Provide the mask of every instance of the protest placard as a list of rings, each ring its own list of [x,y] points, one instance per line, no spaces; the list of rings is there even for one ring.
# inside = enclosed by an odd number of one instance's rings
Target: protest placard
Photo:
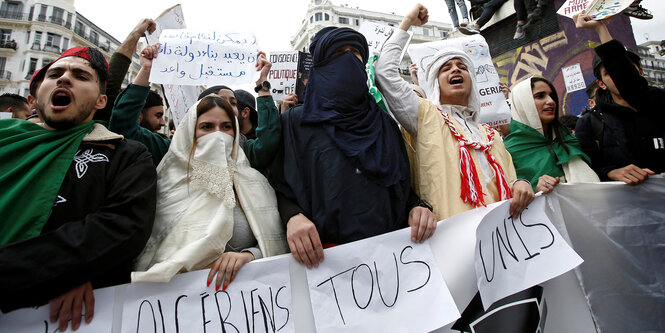
[[[562,73],[566,87],[566,91],[569,93],[576,91],[585,89],[586,87],[583,74],[579,63],[566,67],[562,67]]]
[[[271,52],[269,59],[272,64],[272,66],[268,74],[268,80],[271,86],[271,93],[274,100],[280,100],[289,94],[296,93],[296,86],[298,75],[299,54],[303,52],[295,51],[284,51],[282,52]]]
[[[175,125],[177,127],[187,111],[189,107],[193,105],[197,100],[200,89],[196,86],[185,86],[166,83],[162,86],[164,97],[165,97]],[[185,29],[186,27],[181,5],[175,5],[162,13],[159,17],[155,19],[156,29],[152,34],[146,33],[146,39],[150,45],[157,43],[162,30],[167,29]]]
[[[418,68],[418,76],[422,82],[421,86],[425,91],[427,95],[431,95],[430,86],[426,82],[425,69],[437,51],[446,47],[451,47],[462,50],[470,57],[475,68],[476,87],[480,96],[480,122],[489,124],[493,126],[508,124],[510,121],[511,113],[499,84],[499,76],[492,61],[488,46],[484,38],[480,35],[472,36],[419,44],[410,45],[408,48],[409,55],[413,63],[417,64]]]
[[[298,103],[303,103],[304,101],[305,88],[308,81],[309,73],[312,66],[312,57],[310,53],[300,52],[299,55],[297,80],[296,87],[296,92],[298,99]]]
[[[586,9],[593,0],[567,0],[559,9],[556,13],[568,17],[572,19],[574,15],[575,15]]]
[[[544,212],[544,197],[539,197],[523,211],[519,218],[512,218],[509,213],[509,208],[512,200],[506,201],[487,214],[480,223],[476,231],[476,249],[475,264],[476,278],[483,305],[485,309],[498,300],[558,276],[572,269],[584,262],[564,240]]]
[[[363,21],[358,30],[366,39],[368,44],[370,58],[373,55],[377,55],[380,53],[383,46],[387,40],[392,34],[395,28],[395,27],[369,21]],[[409,36],[408,44],[413,36],[413,31],[408,31]],[[400,57],[400,61],[406,52],[404,48]]]
[[[169,83],[181,85],[231,85],[252,84],[256,75],[255,64],[259,50],[256,38],[253,33],[231,32],[225,32],[212,30],[172,29],[165,29],[160,36],[160,46],[157,57],[153,62],[149,80],[154,83]]]
[[[327,249],[325,253],[325,261],[320,264],[318,268],[306,270],[310,296],[317,332],[335,332],[342,331],[365,332],[425,332],[434,330],[458,318],[459,313],[437,266],[428,243],[417,244],[410,241],[411,230],[408,228],[356,242]]]
[[[127,332],[173,332],[181,331],[194,332],[216,331],[221,332],[239,331],[248,332],[274,332],[278,331],[289,332],[293,331],[291,291],[287,256],[278,256],[248,263],[243,266],[236,277],[225,291],[215,291],[214,285],[206,287],[208,269],[177,275],[168,283],[141,283],[131,284],[127,289],[123,308],[122,331]]]
[[[633,0],[593,0],[589,5],[586,14],[592,18],[596,20],[601,20],[612,16],[620,13],[634,2]]]
[[[12,117],[12,113],[10,112],[0,112],[0,119],[11,119]]]
[[[21,309],[0,315],[0,332],[26,333],[43,332],[58,332],[59,321],[51,323],[49,319],[50,309],[50,305],[46,304],[38,307]],[[66,332],[89,333],[111,333],[113,325],[114,303],[116,286],[94,290],[94,315],[93,320],[89,323],[85,323],[85,307],[84,305],[80,328],[75,331],[71,331],[71,318]]]

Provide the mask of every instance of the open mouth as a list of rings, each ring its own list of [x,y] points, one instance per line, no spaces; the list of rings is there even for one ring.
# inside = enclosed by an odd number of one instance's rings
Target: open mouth
[[[462,77],[460,76],[454,76],[456,77],[452,77],[449,81],[449,84],[454,85],[460,85],[464,83],[464,81]]]
[[[72,95],[68,90],[64,89],[58,89],[52,94],[51,103],[54,110],[63,110],[67,108],[71,104],[72,100]]]

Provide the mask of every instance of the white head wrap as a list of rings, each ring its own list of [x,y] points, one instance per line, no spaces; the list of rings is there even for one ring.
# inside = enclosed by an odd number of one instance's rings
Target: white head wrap
[[[529,77],[515,85],[511,93],[511,110],[512,118],[522,123],[535,129],[542,135],[544,135],[542,125],[533,96],[531,85],[531,81],[532,77]]]
[[[448,61],[455,58],[461,59],[468,69],[472,83],[471,86],[471,91],[467,107],[471,110],[475,112],[474,118],[476,121],[480,110],[480,98],[477,87],[476,81],[475,68],[469,56],[464,51],[450,47],[446,47],[436,52],[432,59],[426,67],[425,70],[426,78],[428,87],[431,93],[427,98],[436,105],[440,105],[440,89],[438,79],[440,68]]]

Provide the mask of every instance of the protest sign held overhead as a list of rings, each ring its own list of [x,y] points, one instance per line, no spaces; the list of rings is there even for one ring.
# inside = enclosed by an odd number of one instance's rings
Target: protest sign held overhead
[[[408,53],[413,63],[417,64],[418,68],[418,78],[426,78],[425,69],[436,52],[446,47],[452,47],[464,51],[471,59],[475,68],[476,81],[477,85],[476,87],[480,96],[480,116],[479,121],[494,126],[506,124],[510,123],[511,113],[499,84],[500,80],[499,76],[493,64],[488,45],[484,38],[480,34],[472,36],[419,44],[413,44],[408,47]],[[431,93],[429,85],[421,85],[429,97]]]
[[[268,75],[268,80],[271,85],[271,94],[275,100],[280,100],[287,95],[293,93],[297,94],[301,101],[311,64],[311,56],[307,53],[299,51],[283,51],[281,52],[271,52],[270,59],[272,66]]]
[[[484,308],[488,309],[495,301],[556,277],[576,267],[583,261],[565,241],[545,214],[544,209],[545,198],[541,196],[531,203],[518,218],[512,218],[509,213],[510,200],[505,202],[487,214],[480,223],[476,231],[476,255],[475,260],[476,278]]]
[[[384,44],[391,35],[395,28],[394,26],[386,25],[369,21],[363,21],[358,30],[366,39],[368,44],[369,50],[369,55],[379,54]],[[413,35],[413,31],[409,31],[409,39],[411,39]],[[403,50],[401,57],[402,59],[406,51],[407,50]]]
[[[601,20],[612,16],[620,13],[634,2],[633,0],[595,0],[590,3],[586,12],[587,15],[596,20]]]
[[[177,127],[191,105],[193,105],[197,100],[199,89],[197,86],[188,86],[176,85],[166,82],[163,86],[163,93],[165,97],[175,125]],[[185,29],[186,27],[181,5],[175,5],[162,13],[159,17],[155,19],[156,29],[152,34],[146,33],[146,38],[149,44],[151,45],[159,42],[159,36],[164,29]]]
[[[587,9],[589,4],[594,0],[567,0],[559,9],[556,13],[568,17],[572,19],[574,15],[575,15]]]
[[[150,78],[151,82],[158,83],[171,83],[181,85],[206,85],[210,86],[222,84],[227,85],[250,84],[254,81],[256,72],[254,67],[259,49],[256,37],[251,33],[210,31],[183,29],[173,30],[169,29],[163,31],[160,37],[160,46],[157,57],[153,62]]]
[[[310,296],[317,332],[362,331],[404,331],[420,332],[431,331],[451,322],[459,317],[459,313],[437,266],[428,243],[417,244],[410,241],[410,229],[408,228],[326,250],[325,260],[318,268],[306,270]]]
[[[236,277],[226,289],[216,291],[213,284],[206,288],[208,270],[204,270],[181,274],[174,277],[170,283],[136,283],[128,286],[123,308],[122,332],[174,332],[182,331],[193,332],[215,331],[220,332],[294,332],[290,279],[288,269],[288,256],[280,256],[256,262],[251,262],[243,266]]]

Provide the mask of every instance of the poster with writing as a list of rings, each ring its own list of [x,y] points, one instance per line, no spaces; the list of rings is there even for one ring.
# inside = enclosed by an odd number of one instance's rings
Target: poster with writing
[[[252,84],[256,71],[254,66],[259,48],[256,38],[253,33],[231,32],[226,32],[211,30],[174,29],[163,30],[159,40],[160,46],[157,57],[153,62],[150,77],[150,81],[154,83],[170,83],[180,85],[232,85]]]
[[[288,256],[282,255],[248,263],[241,268],[237,276],[225,290],[215,291],[214,284],[206,288],[208,269],[176,275],[169,283],[136,283],[128,286],[123,307],[122,332],[212,332],[293,332],[293,318],[288,260]]]
[[[447,47],[453,47],[464,51],[471,59],[475,68],[476,86],[480,100],[480,122],[493,126],[509,124],[511,116],[510,110],[505,101],[506,99],[501,90],[499,84],[499,76],[493,64],[488,45],[484,38],[480,34],[472,36],[418,44],[413,44],[408,47],[408,53],[413,63],[417,64],[418,68],[418,76],[421,82],[421,86],[425,91],[427,95],[431,94],[429,85],[426,81],[425,69],[430,62],[437,51]]]
[[[575,15],[586,9],[593,0],[568,0],[558,9],[557,14],[562,15],[568,17],[572,19],[574,15]]]
[[[620,13],[634,2],[633,0],[595,0],[588,6],[587,14],[592,18],[596,20],[601,20],[612,16]]]
[[[268,80],[271,85],[271,93],[274,100],[280,100],[287,95],[292,93],[296,93],[296,86],[298,74],[299,51],[285,51],[283,52],[271,52],[269,59],[272,64],[272,66],[268,74]]]
[[[383,46],[392,33],[396,27],[391,26],[373,22],[369,21],[363,21],[358,30],[366,39],[368,44],[370,57],[375,54],[379,54]],[[409,37],[409,42],[413,35],[413,31],[408,31]],[[406,51],[406,48],[402,53],[400,59],[402,59]],[[407,40],[407,45],[409,43]]]
[[[54,332],[59,332],[58,328],[59,322],[52,323],[49,319],[50,309],[50,305],[46,304],[35,308],[28,308],[16,310],[8,313],[0,314],[0,332],[25,333],[45,332],[49,333]],[[109,287],[94,290],[95,299],[93,320],[89,323],[85,323],[85,318],[82,318],[80,327],[75,331],[71,331],[71,320],[66,332],[89,333],[111,333],[113,328],[114,294],[117,287]],[[85,306],[82,313],[85,314]]]
[[[562,72],[567,92],[569,93],[585,89],[586,87],[583,74],[579,63],[571,66],[565,67],[562,68]]]
[[[541,196],[533,201],[518,218],[510,218],[509,209],[512,200],[506,201],[490,212],[483,218],[476,231],[476,247],[475,264],[476,278],[484,309],[487,310],[495,301],[556,277],[574,268],[584,261],[565,241],[544,212],[545,197]]]
[[[189,107],[193,105],[197,100],[200,89],[196,86],[184,86],[167,83],[163,85],[163,93],[165,97],[175,125],[177,127],[187,111]],[[185,29],[186,27],[181,5],[175,5],[162,13],[159,17],[155,19],[156,25],[156,30],[151,34],[146,33],[146,39],[150,45],[157,43],[162,30],[167,29]]]
[[[325,260],[316,268],[307,270],[307,277],[311,301],[317,332],[428,332],[448,324],[459,317],[459,313],[434,259],[428,242],[417,244],[410,241],[410,227],[398,231],[335,247],[325,250]]]

